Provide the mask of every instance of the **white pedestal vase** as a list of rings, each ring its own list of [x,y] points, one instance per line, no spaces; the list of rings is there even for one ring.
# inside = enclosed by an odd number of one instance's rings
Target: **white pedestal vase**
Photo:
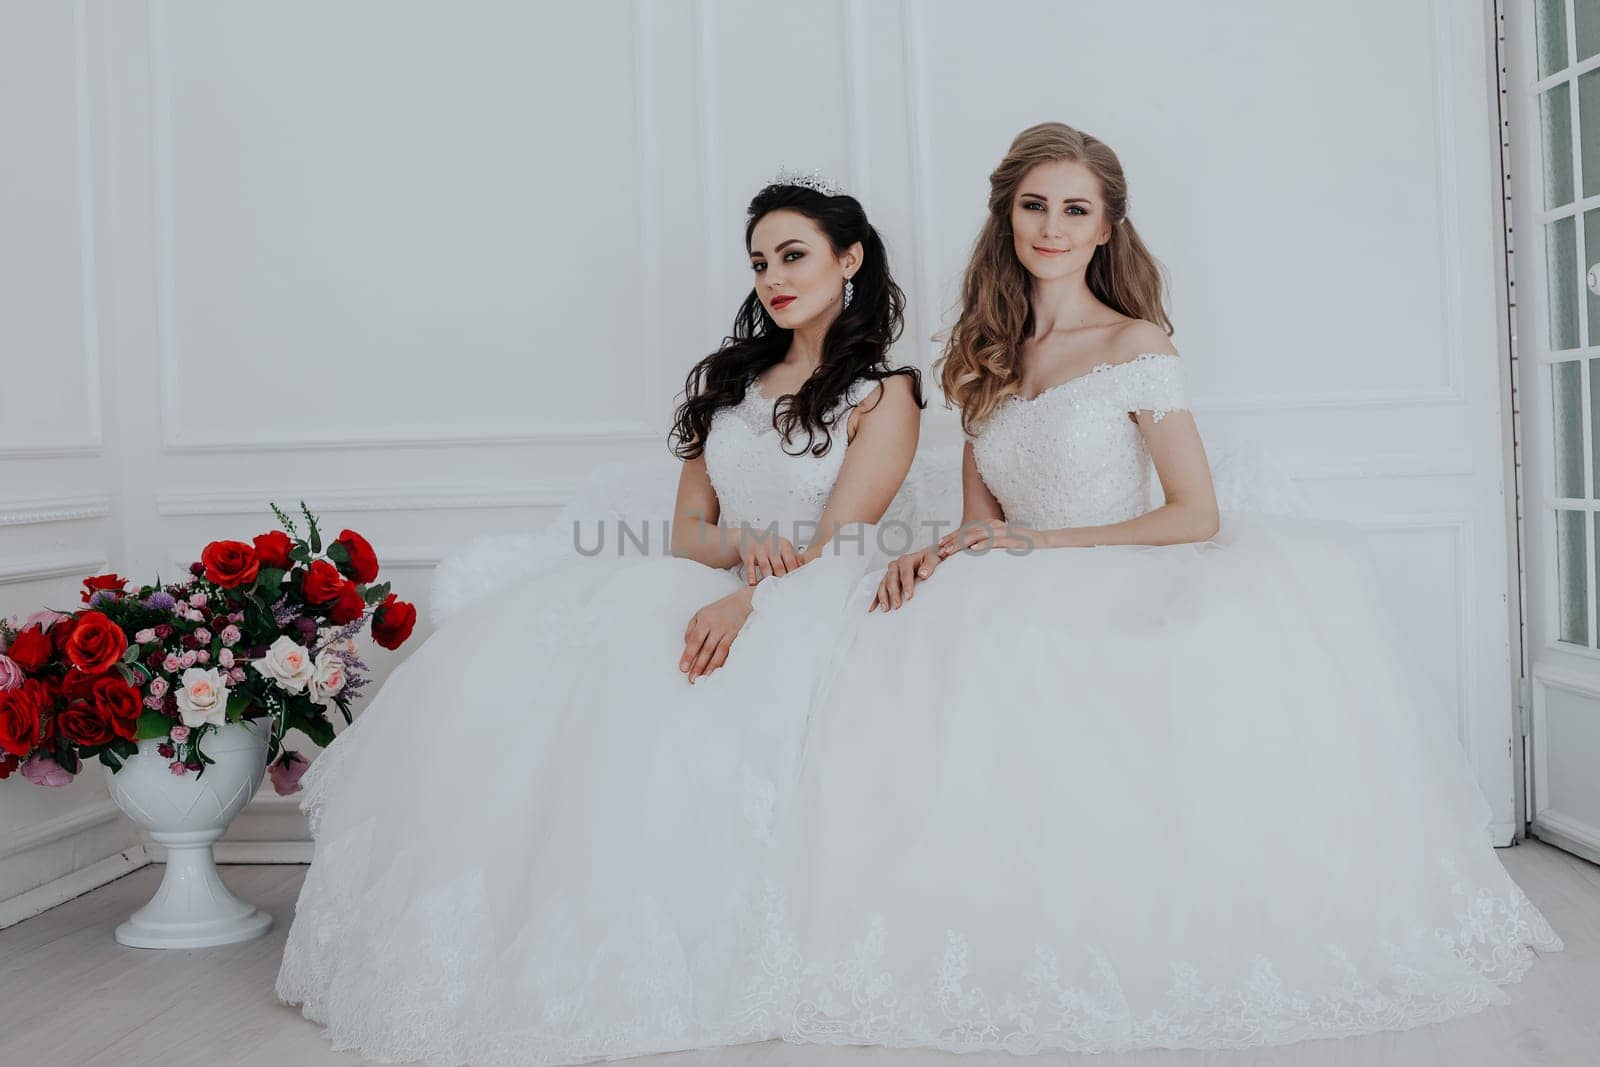
[[[266,771],[267,721],[258,720],[226,724],[205,737],[201,749],[215,761],[202,774],[174,775],[157,749],[163,739],[145,740],[117,773],[106,773],[107,789],[118,807],[167,850],[166,872],[155,896],[114,931],[118,943],[138,948],[193,948],[238,942],[260,936],[271,927],[271,916],[233,895],[219,878],[211,847],[259,788]]]

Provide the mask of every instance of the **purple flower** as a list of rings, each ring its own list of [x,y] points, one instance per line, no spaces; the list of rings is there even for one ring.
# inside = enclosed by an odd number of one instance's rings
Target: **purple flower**
[[[115,593],[107,590],[98,590],[90,595],[88,602],[88,607],[95,607],[104,602],[116,601],[117,597]]]
[[[22,764],[21,773],[28,780],[38,785],[49,787],[60,787],[69,785],[74,778],[52,758],[42,755],[35,755]]]
[[[284,749],[282,755],[267,769],[277,795],[286,796],[301,791],[300,780],[310,763],[298,753],[292,750]]]
[[[143,602],[146,607],[156,610],[170,610],[176,606],[176,600],[170,594],[163,591],[154,592]]]
[[[24,673],[21,667],[13,660],[4,654],[0,654],[0,692],[10,691],[20,687],[24,679]]]

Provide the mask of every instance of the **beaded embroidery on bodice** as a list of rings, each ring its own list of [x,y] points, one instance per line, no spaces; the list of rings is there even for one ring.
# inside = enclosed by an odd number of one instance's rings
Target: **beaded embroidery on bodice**
[[[1187,407],[1180,357],[1169,353],[1143,353],[1123,363],[1104,362],[1031,398],[1009,396],[970,440],[980,475],[999,503],[1008,522],[1035,529],[1114,524],[1149,511],[1151,460],[1142,433],[1127,413],[1151,409],[1157,422],[1170,410]]]
[[[877,380],[861,377],[851,383],[834,407],[837,420],[830,429],[833,441],[825,455],[818,457],[803,449],[807,439],[801,430],[786,443],[771,419],[777,401],[763,397],[752,379],[740,404],[722,408],[713,415],[704,450],[707,471],[719,501],[719,524],[734,529],[744,523],[761,530],[776,522],[779,534],[794,541],[796,524],[802,524],[802,534],[820,519],[843,463],[848,444],[846,437],[848,413],[877,387]],[[794,542],[800,548],[805,538]]]

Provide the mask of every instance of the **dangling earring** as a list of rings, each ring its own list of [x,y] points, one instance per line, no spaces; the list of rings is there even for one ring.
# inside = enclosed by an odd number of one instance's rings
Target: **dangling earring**
[[[854,288],[851,280],[847,278],[844,285],[843,306],[847,308],[850,304],[853,297]]]

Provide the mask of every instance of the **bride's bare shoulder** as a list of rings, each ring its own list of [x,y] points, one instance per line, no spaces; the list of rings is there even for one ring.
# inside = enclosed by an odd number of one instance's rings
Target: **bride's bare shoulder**
[[[1117,327],[1109,345],[1113,355],[1113,362],[1126,362],[1142,354],[1151,353],[1179,355],[1168,333],[1155,323],[1141,319],[1130,319]]]

